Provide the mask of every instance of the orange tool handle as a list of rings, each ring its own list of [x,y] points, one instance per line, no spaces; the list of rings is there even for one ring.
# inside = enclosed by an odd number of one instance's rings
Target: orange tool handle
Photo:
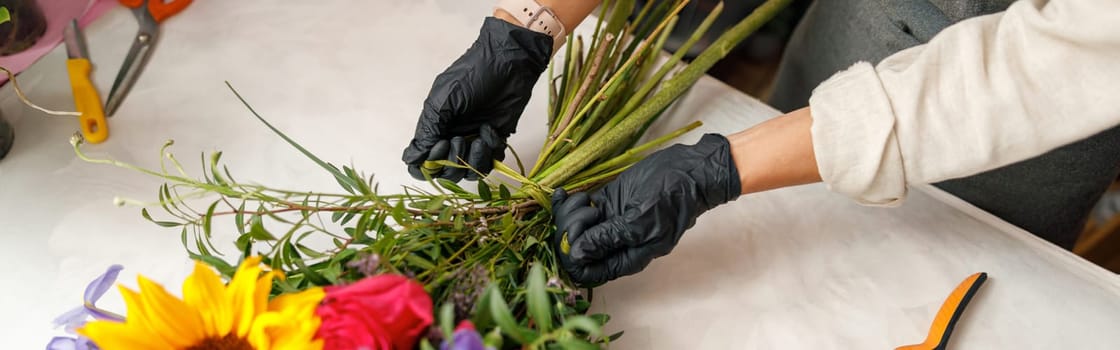
[[[76,108],[81,114],[79,118],[82,134],[86,141],[93,143],[101,143],[107,139],[109,130],[98,93],[90,81],[91,64],[88,59],[78,58],[67,60],[67,67],[73,93]]]
[[[987,278],[987,273],[981,272],[970,276],[960,283],[952,292],[944,302],[935,317],[925,341],[920,344],[910,345],[897,348],[897,350],[944,350],[947,346],[949,337],[965,308]]]
[[[191,4],[192,0],[175,0],[166,3],[162,0],[119,0],[121,4],[131,8],[136,8],[143,5],[145,1],[148,1],[148,5],[149,11],[153,18],[157,22],[161,22],[165,19],[170,17],[180,12]]]

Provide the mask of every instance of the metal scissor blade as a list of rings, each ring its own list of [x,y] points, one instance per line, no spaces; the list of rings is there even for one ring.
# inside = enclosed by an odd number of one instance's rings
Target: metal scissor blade
[[[64,41],[67,52],[69,58],[89,58],[88,50],[85,39],[76,19],[73,19],[64,30]]]
[[[131,47],[112,86],[109,96],[106,103],[106,115],[112,116],[120,105],[136,81],[151,55],[153,45],[158,36],[158,31],[142,31],[137,34]]]

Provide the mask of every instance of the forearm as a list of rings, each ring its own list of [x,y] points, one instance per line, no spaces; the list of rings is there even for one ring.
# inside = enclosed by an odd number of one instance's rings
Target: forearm
[[[812,124],[812,118],[809,108],[803,108],[767,121],[748,129],[728,136],[734,161],[740,177],[742,192],[744,194],[822,181],[817,168],[810,129]]]

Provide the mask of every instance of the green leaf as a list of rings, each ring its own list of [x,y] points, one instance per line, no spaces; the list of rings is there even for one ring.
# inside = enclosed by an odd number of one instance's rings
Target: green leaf
[[[499,292],[495,289],[490,294],[489,302],[491,315],[496,323],[503,333],[512,338],[520,343],[524,344],[530,342],[522,328],[518,325],[507,304]]]
[[[301,244],[295,244],[296,249],[299,250],[303,254],[313,259],[323,258],[328,255],[305,246]]]
[[[577,330],[585,332],[593,337],[597,337],[601,336],[601,325],[595,320],[589,317],[581,315],[578,315],[567,318],[563,323],[562,328],[568,330]]]
[[[11,17],[9,11],[6,7],[2,6],[0,6],[0,24],[6,23],[6,22],[10,21]]]
[[[503,184],[499,184],[499,195],[502,200],[506,200],[508,201],[511,197],[511,195],[509,189]]]
[[[209,207],[205,215],[202,219],[202,228],[204,233],[207,237],[211,237],[211,227],[212,219],[214,212],[216,208],[220,201],[214,201]]]
[[[344,261],[353,256],[357,254],[357,251],[353,249],[345,249],[335,255],[334,260],[339,261]]]
[[[321,167],[331,173],[339,183],[349,192],[353,193],[352,188],[358,186],[352,179],[341,173],[338,168],[325,162],[319,158],[282,132],[258,114],[244,98],[233,87],[227,80],[226,85],[252,114],[267,127],[292,146]]]
[[[277,239],[264,228],[262,220],[259,216],[254,216],[251,220],[251,226],[249,234],[251,238],[260,241],[274,241]]]
[[[442,178],[438,178],[434,180],[443,188],[456,194],[460,195],[469,196],[473,197],[473,195],[465,190],[460,186],[454,182]]]
[[[330,261],[326,261],[316,264],[316,266],[320,266],[325,263],[328,264],[319,271],[321,275],[329,281],[331,285],[337,284],[338,280],[342,273],[342,265],[337,261],[334,260]],[[313,265],[312,268],[316,268]]]
[[[597,350],[601,348],[596,345],[590,343],[584,340],[568,338],[569,339],[564,339],[556,340],[561,349],[569,350],[567,349],[576,350]]]
[[[141,213],[142,217],[162,227],[175,227],[182,226],[182,224],[177,222],[165,221],[158,221],[153,219],[148,212],[146,208],[142,208]]]
[[[598,314],[589,315],[589,317],[596,321],[599,325],[604,325],[609,322],[610,318],[611,317],[607,314],[600,314],[602,313]]]
[[[446,222],[450,220],[452,215],[453,207],[447,206],[449,207],[445,207],[441,210],[437,221],[444,222]]]
[[[583,314],[587,312],[591,305],[589,301],[585,299],[579,297],[576,301],[575,305],[575,309],[578,313]]]
[[[490,311],[490,294],[494,292],[495,288],[494,284],[489,284],[476,302],[474,316],[470,319],[477,329],[488,329],[494,327],[494,320]]]
[[[530,270],[527,289],[527,301],[529,314],[534,320],[541,333],[546,333],[552,330],[552,318],[551,311],[549,307],[549,297],[546,289],[546,279],[544,271],[540,263],[534,263]]]
[[[340,224],[344,225],[348,223],[350,221],[356,216],[357,212],[349,211],[342,217]]]
[[[462,231],[465,225],[465,220],[463,215],[457,215],[459,216],[455,216],[453,228],[457,231]]]
[[[243,200],[235,215],[235,224],[239,233],[243,235],[246,233],[245,228],[244,217],[245,207],[245,203]]]
[[[452,339],[453,331],[453,325],[455,316],[454,313],[454,305],[451,303],[444,303],[440,310],[440,316],[439,323],[445,339]]]
[[[607,337],[609,341],[614,341],[618,339],[623,335],[624,331],[620,331],[618,332],[613,334]]]
[[[236,239],[235,244],[239,251],[245,256],[249,256],[251,252],[251,245],[252,241],[251,237],[247,234],[242,234]]]
[[[492,201],[492,195],[491,191],[490,186],[487,182],[480,179],[478,182],[478,194],[483,201]]]
[[[487,333],[483,340],[484,344],[487,348],[494,349],[501,349],[504,341],[499,329],[495,328],[491,332]]]
[[[391,212],[391,215],[396,223],[402,225],[409,221],[410,217],[405,206],[405,201],[401,200],[394,206]]]
[[[224,185],[228,183],[228,181],[224,179],[219,171],[218,167],[222,152],[218,151],[211,154],[210,163],[210,170],[215,182],[219,184]]]
[[[340,221],[344,215],[348,212],[342,211],[335,211],[331,216],[331,221],[336,223]]]
[[[437,211],[442,208],[444,204],[443,202],[443,198],[441,197],[442,198],[434,199],[428,202],[426,207],[425,210],[429,212],[433,212]]]
[[[418,255],[410,253],[403,258],[410,264],[418,266],[424,270],[428,270],[435,269],[435,265],[430,261]]]
[[[183,246],[185,250],[187,250],[188,254],[193,254],[190,249],[189,247],[188,240],[188,234],[186,228],[187,227],[183,227],[180,235],[181,243]]]
[[[199,260],[213,267],[218,271],[225,277],[232,277],[235,271],[236,271],[236,267],[233,266],[221,259],[210,255],[202,255],[192,254],[190,258]]]
[[[330,281],[316,271],[308,267],[298,253],[292,247],[292,245],[287,245],[286,249],[291,257],[292,262],[299,268],[299,270],[309,281],[318,286],[333,285]]]
[[[430,343],[428,339],[425,338],[421,340],[420,347],[421,350],[436,350],[436,348]]]

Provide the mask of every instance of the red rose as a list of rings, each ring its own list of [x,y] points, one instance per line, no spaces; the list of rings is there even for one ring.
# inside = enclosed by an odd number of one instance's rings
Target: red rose
[[[412,349],[420,335],[425,333],[433,320],[432,301],[420,284],[403,276],[390,274],[382,274],[366,278],[356,283],[344,286],[332,286],[324,288],[326,294],[316,313],[322,321],[317,333],[317,337],[324,340],[324,350],[379,349],[394,349],[401,350]]]

